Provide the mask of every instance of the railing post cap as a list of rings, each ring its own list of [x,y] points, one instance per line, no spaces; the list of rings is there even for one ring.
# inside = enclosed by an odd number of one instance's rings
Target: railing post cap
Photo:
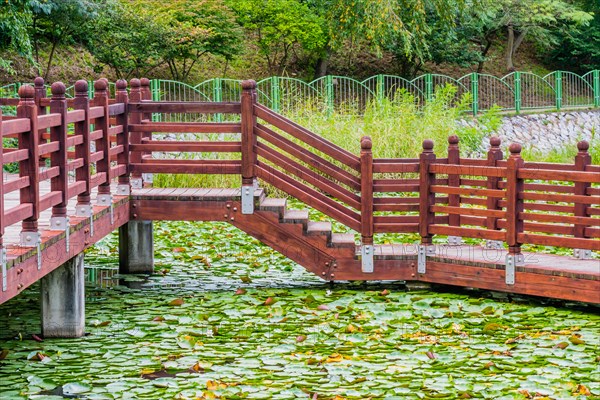
[[[361,145],[361,149],[365,150],[369,150],[372,149],[372,141],[370,137],[368,136],[363,136],[361,139],[360,143]]]
[[[140,81],[140,85],[146,87],[146,86],[150,86],[150,80],[147,78],[141,78]]]
[[[88,82],[85,80],[78,80],[74,85],[76,96],[88,96]]]
[[[257,85],[256,81],[254,80],[243,80],[241,84],[243,90],[252,90],[256,89]]]
[[[513,143],[509,146],[509,150],[511,154],[511,156],[519,156],[522,150],[522,148],[521,144],[517,143]]]
[[[433,140],[429,139],[427,139],[423,141],[422,146],[424,151],[430,152],[433,150],[434,144]]]
[[[100,79],[95,81],[94,84],[94,89],[99,92],[106,91],[108,86],[108,81],[103,78]]]
[[[39,88],[44,86],[45,82],[43,78],[41,77],[36,77],[34,80],[34,84],[36,88]]]
[[[65,92],[66,92],[66,88],[65,84],[59,81],[55,82],[51,85],[51,92],[53,97],[56,98],[64,98]]]
[[[489,140],[490,145],[495,148],[499,147],[501,144],[501,139],[497,136],[491,136]]]
[[[448,137],[448,143],[451,145],[456,145],[458,144],[460,139],[459,138],[457,135],[452,135]]]
[[[18,90],[18,94],[21,99],[30,99],[34,98],[35,94],[35,88],[30,85],[22,85]]]
[[[119,79],[116,83],[116,89],[119,90],[126,90],[127,86],[127,81],[123,79]]]
[[[134,79],[131,79],[130,84],[131,88],[139,88],[141,85],[140,79],[136,78],[132,78]]]
[[[580,153],[581,152],[585,153],[587,152],[589,148],[589,144],[587,141],[583,140],[577,143],[577,147]]]

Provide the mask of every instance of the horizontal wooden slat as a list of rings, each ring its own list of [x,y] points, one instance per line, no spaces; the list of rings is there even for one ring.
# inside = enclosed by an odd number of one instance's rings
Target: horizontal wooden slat
[[[24,177],[19,177],[15,179],[12,179],[3,183],[3,190],[4,194],[5,194],[18,190],[28,186],[30,182],[30,178],[27,176],[22,176]]]
[[[69,185],[68,190],[68,198],[72,198],[86,191],[86,182],[84,181],[79,181]]]
[[[103,131],[101,130],[94,130],[89,133],[89,140],[92,141],[101,139],[103,135]]]
[[[38,116],[38,129],[45,129],[61,125],[61,115],[59,114],[45,114],[47,115],[42,115]]]
[[[116,125],[118,126],[113,126],[108,129],[109,136],[114,136],[122,133],[123,131],[123,126],[121,125]]]
[[[143,102],[139,103],[129,103],[129,112],[156,113],[198,113],[207,114],[220,113],[239,114],[241,111],[241,107],[239,102]]]
[[[492,210],[472,208],[463,207],[447,206],[434,205],[430,207],[431,212],[438,213],[442,213],[474,216],[504,218],[507,212],[500,210]]]
[[[85,110],[72,110],[67,112],[67,123],[71,123],[80,122],[84,120],[85,118]]]
[[[597,205],[600,204],[600,196],[569,195],[563,194],[534,193],[530,192],[525,192],[523,193],[519,193],[519,198],[525,200],[535,200],[542,201],[559,202],[589,204]]]
[[[383,224],[404,223],[408,223],[419,224],[419,216],[415,215],[413,216],[401,215],[397,215],[391,216],[387,215],[385,216],[374,216],[373,219],[374,223],[379,224],[379,223]]]
[[[122,153],[124,150],[124,146],[122,145],[116,145],[118,146],[111,147],[109,150],[109,155],[112,156]]]
[[[594,172],[576,171],[546,170],[528,169],[518,169],[518,178],[523,179],[548,180],[559,181],[581,182],[596,183],[600,183],[600,174]]]
[[[376,212],[382,212],[386,211],[395,212],[419,212],[419,204],[374,204],[373,209]]]
[[[4,149],[4,151],[11,150],[11,151],[3,154],[3,164],[6,164],[14,162],[22,161],[27,159],[29,154],[29,150],[27,149]]]
[[[90,154],[90,161],[91,163],[95,163],[101,160],[102,160],[104,155],[102,151],[97,151]]]
[[[570,235],[574,235],[574,226],[570,225],[546,224],[542,223],[525,221],[523,224],[523,228],[524,232],[539,232],[553,234]]]
[[[82,144],[83,142],[83,136],[81,135],[69,135],[67,138],[67,147],[70,147]]]
[[[241,123],[200,123],[196,122],[184,123],[165,123],[151,122],[153,123],[133,124],[128,125],[131,132],[150,132],[173,133],[241,133]]]
[[[160,173],[183,174],[241,174],[241,160],[223,160],[218,164],[211,163],[206,160],[201,163],[194,163],[176,164],[169,162],[173,160],[163,160],[163,163],[130,163],[131,172],[148,173]]]
[[[374,223],[374,233],[417,233],[418,231],[419,224],[415,223]]]
[[[127,169],[125,165],[117,165],[112,167],[111,168],[111,177],[115,177],[119,176],[124,175],[127,173]]]
[[[527,220],[543,222],[547,222],[567,224],[573,224],[593,226],[600,226],[600,218],[583,217],[562,215],[544,214],[521,212],[518,217],[523,220]]]
[[[584,230],[584,236],[591,238],[600,238],[600,229],[598,228],[594,228],[586,227]]]
[[[62,199],[62,192],[58,191],[54,191],[47,193],[40,197],[39,204],[39,210],[42,211],[50,208],[56,205],[61,203]]]
[[[421,187],[417,184],[403,184],[401,180],[395,182],[391,182],[387,180],[383,182],[380,180],[373,180],[373,191],[380,193],[390,193],[413,192],[418,192]]]
[[[3,218],[3,222],[4,226],[8,226],[26,219],[33,216],[33,205],[30,203],[23,203],[8,210],[5,210]]]
[[[19,104],[20,100],[19,98],[0,98],[0,105],[3,106],[16,106]]]
[[[503,190],[487,189],[468,188],[460,187],[450,187],[446,186],[432,185],[430,189],[432,193],[455,194],[467,196],[478,196],[487,197],[502,198],[506,196],[506,194]]]
[[[228,152],[230,153],[241,152],[241,142],[229,142],[199,141],[189,142],[183,141],[149,141],[141,144],[130,144],[129,147],[131,151],[157,152]]]
[[[58,151],[60,148],[60,143],[58,142],[50,142],[48,143],[44,143],[39,145],[39,153],[43,155],[47,155],[50,153]]]
[[[375,159],[373,161],[373,173],[415,173],[419,172],[419,163],[406,163],[395,161],[397,162],[387,160]]]
[[[27,132],[30,130],[30,119],[20,118],[6,121],[3,120],[0,126],[2,130],[2,137],[6,137],[9,135]]]
[[[112,116],[123,114],[125,111],[125,104],[123,103],[117,103],[109,105],[109,115]]]
[[[429,225],[428,231],[433,234],[436,234],[452,236],[459,236],[480,239],[495,240],[504,241],[506,237],[506,233],[501,231],[490,230],[473,228],[468,228],[451,226],[435,225]]]
[[[488,166],[488,160],[486,159],[479,159],[461,158],[460,161],[460,165],[471,166]]]
[[[493,167],[483,166],[471,166],[451,164],[440,165],[435,163],[430,165],[429,172],[433,173],[442,174],[451,174],[475,176],[500,177],[506,177],[506,169],[504,168]]]
[[[41,181],[53,178],[59,175],[60,173],[60,169],[58,166],[56,166],[49,168],[39,172],[39,180]]]
[[[575,238],[563,237],[544,235],[524,233],[518,234],[518,239],[521,243],[536,244],[548,246],[566,247],[570,248],[587,249],[596,251],[600,251],[600,241],[595,239]]]
[[[95,106],[89,108],[88,116],[90,119],[94,119],[99,118],[104,116],[104,108],[101,106]]]

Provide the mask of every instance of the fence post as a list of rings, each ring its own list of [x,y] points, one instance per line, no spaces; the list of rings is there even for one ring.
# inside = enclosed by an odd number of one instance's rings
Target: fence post
[[[448,136],[448,164],[460,165],[459,136],[454,135]],[[448,174],[448,186],[453,187],[460,187],[460,175],[456,174]],[[456,194],[448,194],[448,205],[454,207],[460,207],[460,195]],[[460,214],[449,214],[449,226],[453,226],[460,227]],[[449,245],[462,245],[462,238],[459,236],[448,236],[447,240]]]
[[[588,141],[581,141],[577,143],[578,152],[575,158],[575,171],[585,171],[587,166],[591,164],[591,155],[588,153],[589,145]],[[588,195],[587,191],[591,186],[591,182],[574,182],[574,195],[584,196]],[[588,212],[588,205],[581,203],[574,203],[574,216],[579,217],[588,217],[592,216]],[[586,225],[574,224],[574,237],[579,238],[586,238],[585,231]],[[583,259],[591,258],[591,250],[581,249],[574,249],[574,255],[576,258]]]
[[[69,252],[69,236],[70,230],[69,219],[67,215],[69,179],[68,172],[68,151],[67,138],[68,132],[67,115],[68,107],[65,95],[66,89],[65,85],[61,82],[54,82],[51,87],[52,97],[50,103],[50,114],[60,114],[61,118],[61,125],[50,128],[50,138],[51,142],[58,143],[59,147],[58,151],[52,153],[50,157],[51,167],[59,167],[59,174],[51,179],[51,191],[57,191],[61,192],[61,202],[52,207],[52,213],[50,221],[50,229],[55,230],[64,230],[66,235],[66,251]]]
[[[506,215],[507,227],[506,231],[507,243],[509,247],[509,252],[506,256],[505,279],[506,284],[511,285],[515,284],[515,267],[523,264],[524,258],[521,252],[521,244],[518,237],[523,231],[523,221],[520,215],[523,211],[524,202],[520,195],[523,193],[524,184],[522,179],[518,178],[519,169],[523,168],[524,162],[520,155],[522,147],[517,143],[512,143],[509,148],[510,155],[507,161],[507,185],[506,196],[507,200]]]
[[[2,291],[5,292],[8,288],[6,256],[6,250],[3,244],[3,236],[5,232],[4,209],[4,185],[3,152],[3,142],[4,141],[0,140],[0,163],[2,178],[0,185],[0,254],[0,264],[2,276]],[[2,136],[2,109],[0,106],[0,136]]]
[[[82,143],[75,147],[75,156],[83,161],[81,166],[77,168],[75,173],[77,182],[84,182],[84,191],[77,195],[76,216],[90,218],[90,231],[93,236],[93,216],[91,202],[91,153],[90,130],[90,122],[89,115],[90,103],[88,82],[84,80],[80,80],[75,83],[75,95],[73,108],[77,110],[83,110],[85,115],[84,120],[79,122],[75,123],[75,135],[82,137]]]
[[[150,87],[150,80],[147,78],[140,78],[141,92],[141,101],[152,101],[152,95]],[[143,186],[152,186],[153,178],[153,173],[143,173],[142,178]],[[142,142],[152,140],[152,132],[144,132],[142,135]],[[148,121],[152,121],[153,117],[153,113],[142,113],[142,120]],[[151,158],[152,152],[142,152],[142,158],[146,156]]]
[[[124,104],[124,113],[117,116],[116,119],[116,124],[123,127],[123,132],[117,135],[116,142],[117,146],[122,146],[123,151],[117,155],[117,165],[125,165],[125,173],[118,176],[117,195],[130,195],[129,175],[130,171],[129,162],[129,140],[128,117],[129,113],[128,104],[127,81],[121,79],[116,82],[116,90],[115,99],[116,103],[120,103]]]
[[[96,141],[96,151],[102,152],[102,159],[97,161],[97,173],[101,174],[105,174],[104,182],[99,185],[98,190],[97,201],[98,205],[112,207],[112,199],[110,188],[111,180],[111,174],[110,151],[111,146],[110,135],[109,99],[108,90],[108,81],[104,79],[99,79],[94,84],[94,97],[93,102],[94,106],[98,106],[103,108],[103,116],[95,120],[95,129],[102,131],[102,137]],[[112,208],[111,209],[111,217],[112,215]]]
[[[514,97],[515,109],[516,113],[520,113],[521,109],[521,76],[519,71],[515,71],[517,72],[514,72]]]
[[[385,95],[384,77],[382,74],[378,74],[376,79],[376,93],[378,105],[382,105]]]
[[[20,189],[20,204],[28,203],[32,205],[32,215],[26,219],[22,221],[22,231],[20,237],[21,245],[27,247],[37,247],[38,259],[38,270],[41,269],[41,255],[40,251],[41,237],[38,227],[38,221],[40,212],[39,207],[40,194],[39,191],[39,140],[38,117],[38,108],[35,103],[35,89],[29,85],[24,85],[20,87],[18,92],[20,99],[17,109],[17,117],[22,118],[29,119],[30,123],[30,129],[26,132],[19,133],[18,140],[19,149],[28,149],[28,158],[19,162],[19,173],[20,177],[29,177],[29,185]]]
[[[327,115],[330,116],[333,114],[334,108],[334,87],[333,78],[331,75],[327,75],[326,78],[326,101]]]
[[[593,82],[594,102],[594,106],[596,107],[600,107],[600,70],[594,70],[593,73]]]
[[[556,109],[559,110],[562,108],[562,98],[563,94],[562,79],[562,73],[559,69],[559,71],[555,71],[555,82],[556,104]]]
[[[425,74],[425,83],[426,101],[431,101],[433,97],[433,78],[432,74]]]
[[[241,127],[242,133],[241,137],[242,157],[242,185],[241,189],[242,211],[243,214],[253,214],[254,210],[254,192],[256,175],[255,172],[255,167],[257,160],[257,156],[254,150],[257,140],[254,130],[256,123],[256,118],[254,108],[257,100],[256,87],[256,82],[253,80],[244,80],[241,84],[242,88],[241,101]]]
[[[479,110],[478,105],[479,107],[479,87],[478,78],[479,76],[477,72],[473,72],[471,75],[471,89],[473,102],[472,105],[472,111],[474,116],[478,115]]]
[[[34,81],[34,87],[35,93],[34,100],[38,110],[38,116],[47,114],[46,107],[41,105],[41,101],[47,97],[46,89],[44,79],[41,77],[36,77]],[[45,128],[39,131],[39,143],[41,144],[45,142],[44,135],[46,132]],[[45,158],[46,158],[44,154],[40,154],[39,164],[42,169],[46,165]]]
[[[428,139],[423,141],[423,151],[420,155],[420,167],[419,165],[420,177],[419,214],[419,233],[421,237],[421,244],[418,251],[418,267],[417,272],[423,275],[426,271],[426,256],[435,254],[435,249],[432,244],[432,235],[429,231],[429,226],[435,223],[435,214],[431,211],[431,207],[435,204],[435,193],[431,193],[431,187],[434,183],[435,179],[435,174],[431,173],[429,166],[437,160],[434,151],[433,153],[434,142]]]
[[[130,81],[130,92],[129,96],[130,103],[140,103],[142,99],[141,84],[140,79],[135,78]],[[130,180],[132,190],[133,189],[140,189],[143,187],[142,176],[140,172],[132,172]],[[129,114],[129,125],[140,125],[142,118],[142,114],[138,112]],[[130,132],[130,144],[141,144],[142,138],[142,133],[134,130]],[[135,164],[141,164],[142,156],[141,151],[131,151],[130,158],[130,165]]]
[[[491,167],[496,167],[498,161],[503,159],[503,151],[500,149],[501,141],[497,136],[492,136],[489,141],[490,143],[490,148],[487,154],[487,165]],[[499,206],[500,198],[487,197],[486,204],[488,210],[502,210]],[[487,189],[491,189],[496,190],[500,189],[499,184],[502,178],[489,176],[487,179]],[[486,240],[485,248],[498,250],[503,248],[503,244],[501,241],[491,240]],[[494,217],[487,217],[486,222],[486,228],[490,230],[498,230],[498,218]]]
[[[361,169],[361,264],[363,273],[374,273],[373,244],[373,235],[374,231],[373,216],[373,167],[372,144],[371,138],[367,136],[363,136],[360,143],[361,147],[360,155]]]
[[[214,79],[213,80],[213,101],[216,102],[221,102],[223,101],[222,90],[222,82],[221,78],[216,78]],[[215,115],[216,122],[222,122],[222,115],[223,114],[219,113]]]
[[[277,112],[278,114],[280,111],[280,77],[276,76],[275,76],[271,78],[271,91],[272,107],[273,111]]]

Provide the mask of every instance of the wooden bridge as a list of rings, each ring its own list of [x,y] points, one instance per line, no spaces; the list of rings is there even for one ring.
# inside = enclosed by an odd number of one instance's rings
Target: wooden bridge
[[[255,81],[244,81],[240,103],[152,102],[148,80],[117,81],[115,98],[109,97],[107,80],[95,81],[95,98],[89,99],[87,82],[77,81],[75,98],[67,100],[63,83],[53,83],[49,99],[40,77],[33,86],[21,86],[18,99],[0,99],[1,106],[16,106],[16,116],[4,116],[0,123],[2,138],[13,138],[14,148],[4,147],[0,153],[3,167],[12,166],[14,173],[4,172],[0,193],[0,225],[2,260],[0,303],[5,302],[38,280],[42,280],[43,331],[46,336],[77,336],[83,334],[83,276],[82,251],[116,229],[120,229],[120,272],[153,272],[152,220],[228,221],[326,280],[413,280],[518,293],[600,304],[600,261],[591,253],[600,251],[600,165],[592,165],[587,142],[580,142],[573,164],[529,162],[520,158],[521,145],[511,143],[506,160],[497,138],[492,138],[486,159],[461,158],[458,137],[449,137],[445,158],[435,157],[433,141],[425,140],[419,159],[378,159],[372,157],[372,146],[386,146],[363,136],[357,156],[257,103]],[[226,174],[240,176],[239,188],[152,188],[149,177],[154,174]],[[308,211],[289,209],[285,198],[267,197],[267,187],[294,198],[329,217],[330,221],[310,221]],[[419,243],[378,244],[377,235],[387,233],[418,233]],[[572,249],[573,257],[521,252],[522,245],[553,246]],[[195,122],[155,122],[169,120],[184,121],[176,115],[192,116]],[[471,238],[482,245],[465,245],[463,238]],[[165,140],[164,134],[177,133],[175,140]],[[185,152],[199,157],[175,157]],[[433,240],[436,235],[444,238],[443,243]],[[331,223],[343,229],[335,233]]]

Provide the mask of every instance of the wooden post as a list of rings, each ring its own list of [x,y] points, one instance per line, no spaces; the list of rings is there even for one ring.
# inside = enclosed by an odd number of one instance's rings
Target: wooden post
[[[147,78],[140,78],[141,101],[152,101],[151,81]],[[153,173],[143,173],[142,178],[144,187],[148,187],[152,186],[153,177]],[[152,132],[142,132],[142,142],[152,140]],[[142,121],[152,121],[152,113],[142,113]],[[150,152],[142,152],[142,158],[147,157],[151,157],[152,153]]]
[[[361,256],[362,272],[367,273],[374,273],[373,246],[373,234],[374,230],[373,215],[373,167],[372,144],[371,138],[367,136],[363,136],[360,143],[361,147],[360,157],[361,167]]]
[[[497,136],[492,136],[489,141],[490,143],[490,148],[487,154],[487,165],[491,167],[496,167],[498,161],[503,159],[503,151],[500,149],[501,141]],[[487,197],[486,204],[488,210],[502,210],[499,206],[500,198],[491,197]],[[500,189],[499,185],[502,179],[498,177],[487,177],[487,189],[491,189],[496,190]],[[498,217],[487,217],[486,222],[486,228],[490,230],[498,230]],[[503,244],[501,241],[487,240],[485,247],[489,249],[503,249]]]
[[[77,110],[84,110],[85,116],[83,121],[75,123],[75,136],[82,136],[82,144],[75,146],[75,157],[83,161],[81,166],[76,169],[75,177],[77,182],[84,182],[85,190],[77,196],[76,215],[78,216],[92,218],[91,197],[91,154],[90,131],[90,120],[89,116],[90,104],[88,89],[88,82],[84,80],[78,80],[75,84],[75,96],[73,104],[73,108]]]
[[[460,165],[459,137],[455,135],[448,136],[448,164]],[[460,187],[460,175],[456,174],[448,174],[448,186],[453,187]],[[460,207],[460,195],[456,194],[448,194],[448,206]],[[460,227],[460,214],[449,214],[449,226],[453,226]],[[448,245],[462,245],[462,237],[458,236],[448,236]]]
[[[589,145],[588,141],[581,141],[577,143],[578,152],[575,158],[575,171],[585,171],[587,166],[591,164],[591,155],[588,153]],[[574,182],[574,195],[584,196],[588,195],[587,191],[591,187],[591,183],[587,182]],[[588,217],[592,216],[588,212],[588,204],[576,203],[574,205],[574,215],[577,217]],[[574,226],[574,237],[579,238],[586,238],[585,231],[586,225],[576,224]],[[583,259],[591,258],[591,250],[579,249],[574,249],[574,255],[576,258]]]
[[[105,175],[103,182],[99,184],[97,200],[99,205],[106,206],[110,206],[112,202],[110,191],[111,176],[110,159],[110,128],[108,85],[105,79],[100,79],[94,82],[94,97],[93,102],[94,106],[103,108],[103,116],[95,119],[95,129],[103,131],[100,139],[96,141],[96,151],[102,152],[102,159],[98,160],[96,164],[97,168],[97,173]]]
[[[61,202],[52,207],[52,213],[50,223],[51,230],[62,230],[67,233],[66,246],[67,253],[69,248],[69,241],[68,236],[70,227],[67,213],[67,209],[69,197],[68,190],[69,185],[67,163],[68,165],[68,153],[67,136],[68,132],[67,115],[68,110],[67,101],[65,96],[66,86],[61,82],[54,82],[51,87],[52,97],[50,103],[50,114],[59,114],[61,117],[61,125],[50,128],[50,138],[51,142],[59,144],[59,150],[50,154],[51,167],[58,167],[60,173],[51,179],[51,191],[56,191],[61,192]]]
[[[32,207],[32,215],[22,221],[21,245],[28,247],[38,247],[38,255],[41,238],[38,228],[38,221],[40,212],[39,207],[40,194],[39,191],[39,136],[37,107],[34,100],[35,92],[34,88],[29,85],[24,85],[19,88],[20,101],[17,107],[17,118],[25,118],[30,120],[30,129],[26,132],[19,133],[18,141],[19,149],[28,149],[28,158],[19,162],[19,173],[20,177],[29,177],[29,185],[20,189],[20,204],[30,203]]]
[[[3,142],[4,141],[0,140],[0,167],[2,170],[2,179],[0,182],[0,264],[2,276],[2,291],[6,292],[8,283],[7,278],[6,251],[3,245],[3,236],[5,232],[4,209],[4,185],[3,152]],[[0,107],[0,139],[2,136],[2,110]]]
[[[436,159],[435,153],[433,152],[434,142],[428,139],[423,141],[423,151],[420,156],[420,164],[419,168],[420,174],[420,210],[419,231],[421,238],[421,245],[419,246],[418,263],[418,273],[424,274],[426,270],[426,256],[435,254],[435,250],[432,244],[432,235],[429,231],[429,226],[435,223],[435,213],[431,212],[431,208],[435,203],[435,193],[432,193],[430,189],[435,180],[435,174],[430,172],[429,167]]]
[[[44,79],[41,77],[36,77],[34,81],[34,87],[35,93],[34,100],[38,110],[38,116],[47,114],[46,107],[41,105],[42,99],[46,99],[46,89]],[[39,143],[41,144],[47,142],[44,138],[44,134],[46,133],[46,129],[41,129],[39,132]],[[39,164],[40,168],[44,168],[46,165],[46,158],[44,154],[40,154]]]
[[[506,216],[507,224],[506,235],[509,248],[509,252],[506,257],[506,284],[514,284],[515,280],[515,267],[523,263],[524,258],[521,252],[521,243],[519,242],[518,235],[523,232],[523,221],[520,216],[524,208],[524,202],[520,195],[523,193],[524,183],[518,176],[519,169],[523,168],[524,162],[520,154],[522,148],[520,144],[516,143],[512,143],[509,148],[510,155],[507,161],[507,189],[506,193],[507,199]]]
[[[130,93],[129,98],[131,103],[138,103],[142,101],[141,83],[139,79],[134,78],[130,82]],[[141,189],[143,186],[141,173],[137,172],[133,172],[131,175],[131,187],[137,189]],[[142,136],[142,132],[130,131],[130,144],[141,144]],[[140,151],[132,151],[129,157],[131,163],[140,164],[142,159],[142,155]],[[131,113],[129,117],[129,125],[141,123],[142,117],[141,113]]]
[[[255,166],[257,162],[257,155],[254,149],[258,140],[254,131],[256,124],[256,117],[254,113],[254,106],[257,100],[256,87],[256,82],[253,80],[246,80],[242,82],[241,107],[241,142],[242,152],[241,156],[242,166],[242,186],[241,190],[242,206],[242,214],[252,214],[254,211],[254,202],[253,200],[256,176],[255,171]]]
[[[117,165],[124,165],[126,168],[126,172],[118,177],[117,195],[130,195],[129,175],[130,171],[129,162],[129,141],[128,118],[128,104],[127,81],[121,79],[116,82],[116,103],[120,103],[124,104],[124,113],[117,116],[116,119],[116,124],[119,126],[123,126],[123,132],[117,136],[116,142],[117,146],[123,146],[123,151],[117,157]]]

